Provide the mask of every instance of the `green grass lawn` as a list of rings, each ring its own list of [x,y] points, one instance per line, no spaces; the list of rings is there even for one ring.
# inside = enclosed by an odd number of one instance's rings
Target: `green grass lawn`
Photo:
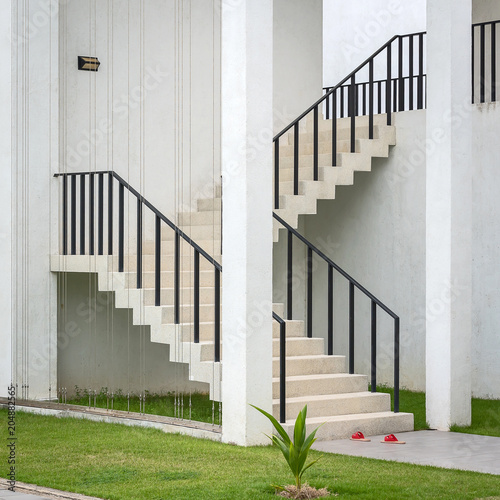
[[[271,447],[244,448],[176,435],[166,434],[158,430],[73,419],[33,415],[17,412],[17,480],[108,499],[120,500],[201,499],[243,499],[254,500],[275,498],[271,484],[289,484],[292,480],[279,450]],[[325,454],[318,464],[307,471],[304,478],[315,487],[326,487],[341,498],[370,499],[474,499],[500,496],[500,479],[496,476],[329,454]],[[7,430],[7,410],[0,410],[1,434],[5,439]],[[6,461],[1,459],[0,476],[6,477]],[[311,451],[311,459],[317,458],[321,454]]]

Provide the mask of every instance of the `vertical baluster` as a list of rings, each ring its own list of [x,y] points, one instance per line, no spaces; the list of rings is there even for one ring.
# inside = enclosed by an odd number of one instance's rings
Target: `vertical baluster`
[[[67,208],[68,203],[67,182],[67,175],[63,175],[62,178],[63,187],[62,198],[62,245],[62,249],[63,255],[67,255],[68,251],[68,226],[67,228],[68,220],[68,206]]]
[[[363,97],[362,102],[362,112],[363,116],[366,116],[367,112],[367,105],[366,107],[367,101],[367,89],[366,91],[367,85],[368,84],[364,83],[362,85],[362,93]]]
[[[94,256],[95,250],[95,236],[94,232],[95,222],[95,177],[93,173],[90,173],[89,178],[89,254]]]
[[[382,112],[382,81],[378,81],[377,84],[377,101],[378,105],[377,110],[378,110],[378,114],[381,114]]]
[[[307,254],[307,337],[312,339],[313,315],[313,289],[312,260],[312,249],[308,247]]]
[[[72,175],[71,178],[71,254],[74,255],[76,254],[76,224],[77,226],[76,217],[76,175]]]
[[[483,103],[485,102],[485,43],[485,26],[483,23],[480,28],[480,102]]]
[[[285,424],[286,420],[286,326],[284,320],[278,324],[280,324],[280,422]]]
[[[299,175],[299,123],[297,122],[294,126],[294,195],[298,195]]]
[[[355,342],[354,335],[355,331],[354,324],[355,315],[354,300],[354,284],[351,282],[349,282],[349,373],[354,375],[354,348]]]
[[[325,101],[326,107],[326,119],[328,120],[330,117],[330,96],[328,96]],[[326,89],[326,93],[328,93],[330,89],[328,89],[330,88]]]
[[[318,156],[319,150],[318,152],[319,147],[318,134],[318,105],[314,109],[314,121],[313,128],[314,126],[313,135],[313,177],[316,182],[319,174],[318,171]]]
[[[356,89],[355,74],[351,78],[351,84],[349,90],[349,95],[350,105],[349,103],[350,111],[350,149],[351,153],[355,153],[355,120],[356,116],[355,111],[357,98],[356,100]]]
[[[369,118],[369,139],[373,139],[374,127],[374,116],[373,118],[374,110],[374,91],[373,87],[374,69],[374,62],[373,57],[369,63],[369,112],[368,110]]]
[[[292,321],[292,302],[293,266],[293,235],[291,231],[288,231],[287,252],[287,319]]]
[[[409,41],[409,97],[408,95],[409,101],[409,110],[414,110],[414,97],[413,99],[414,84],[414,36],[410,34]]]
[[[161,273],[161,221],[160,217],[156,214],[155,227],[155,306],[160,306],[161,300],[161,279],[160,281]]]
[[[474,78],[475,72],[475,27],[476,26],[472,25],[471,32],[472,45],[471,50],[472,50],[471,65],[471,102],[474,103],[475,101],[475,76]]]
[[[391,72],[392,56],[391,51],[392,53],[391,43],[387,47],[387,68],[386,91],[386,105],[387,121],[387,125],[391,125],[391,112],[390,108],[391,100],[391,78],[392,80]]]
[[[215,275],[214,278],[214,299],[215,306],[214,317],[214,362],[220,362],[220,273],[219,269],[215,267],[214,270]]]
[[[199,299],[200,287],[200,280],[199,257],[199,253],[197,249],[194,249],[194,342],[199,344],[200,340],[199,336],[200,330],[200,307]]]
[[[401,35],[399,38],[398,62],[398,70],[399,76],[398,74],[399,88],[398,94],[399,100],[399,111],[404,111],[405,98],[405,94],[403,74],[403,38]]]
[[[491,102],[496,102],[496,24],[494,21],[491,25]]]
[[[336,88],[332,94],[332,166],[337,166],[337,92]]]
[[[142,202],[140,198],[137,198],[137,287],[138,289],[142,288],[142,235],[143,231],[142,230]]]
[[[358,116],[359,116],[359,92],[360,84],[356,84],[354,87],[354,103],[355,117]]]
[[[85,176],[83,173],[80,177],[80,256],[85,254],[85,195]]]
[[[372,300],[371,303],[371,392],[376,392],[376,354],[377,350],[376,346],[377,332],[377,319],[376,302]]]
[[[176,230],[175,234],[174,245],[175,243],[174,254],[174,320],[175,324],[180,324],[180,237],[178,232]]]
[[[340,117],[343,118],[344,118],[344,96],[344,86],[343,84],[340,88]]]
[[[108,176],[108,255],[113,255],[113,174],[110,172]]]
[[[393,111],[396,112],[398,111],[398,79],[394,79],[393,84]]]
[[[120,183],[119,186],[119,235],[118,239],[119,251],[119,257],[118,264],[119,272],[124,272],[124,185]]]
[[[399,317],[396,317],[394,325],[394,387],[394,412],[397,413],[399,412],[399,381],[400,343],[400,321]]]
[[[420,32],[419,37],[419,63],[418,78],[417,105],[417,109],[423,109],[424,107],[423,101],[424,89],[424,73],[423,64],[424,52],[423,48],[424,40],[424,34]]]
[[[274,186],[275,202],[275,209],[279,209],[279,153],[279,136],[274,142],[274,155],[275,155],[274,159],[275,177],[274,182],[275,182]]]
[[[330,265],[328,265],[328,355],[333,355],[333,267]]]
[[[103,256],[103,216],[104,218],[103,212],[104,180],[104,176],[101,172],[98,176],[98,254]]]

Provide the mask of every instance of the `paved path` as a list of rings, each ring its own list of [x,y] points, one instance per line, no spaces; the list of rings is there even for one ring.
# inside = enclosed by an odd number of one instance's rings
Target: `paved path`
[[[371,442],[354,442],[350,440],[342,440],[317,442],[313,445],[314,449],[326,452],[411,463],[422,465],[429,465],[446,468],[467,470],[500,475],[500,438],[460,433],[432,431],[416,431],[416,432],[397,433],[397,439],[407,441],[404,445],[380,443],[384,436],[370,436]]]
[[[45,488],[30,484],[18,482],[16,483],[15,492],[9,491],[5,479],[0,479],[0,500],[101,500],[96,498],[73,493],[66,492],[49,488]]]

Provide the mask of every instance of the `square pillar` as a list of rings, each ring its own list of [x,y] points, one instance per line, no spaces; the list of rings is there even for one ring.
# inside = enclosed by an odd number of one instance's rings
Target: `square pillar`
[[[222,2],[222,166],[223,188],[223,301],[222,318],[223,332],[222,365],[223,441],[243,445],[254,445],[269,442],[263,433],[272,433],[271,423],[248,404],[253,404],[271,412],[272,408],[272,173],[273,145],[273,0],[240,0],[240,2]]]
[[[471,290],[472,286],[471,261],[472,158],[471,149],[471,37],[472,9],[471,0],[427,0],[427,95],[426,222],[426,387],[427,421],[432,428],[447,431],[452,424],[468,425],[471,419]]]
[[[2,158],[2,171],[0,187],[0,238],[0,274],[2,278],[0,282],[0,318],[2,318],[2,324],[0,328],[0,380],[0,397],[7,397],[7,391],[12,379],[12,358],[11,354],[12,342],[12,242],[12,178],[10,165],[12,161],[12,57],[12,1],[7,1],[2,6],[2,14],[0,18],[0,56],[4,64],[0,81],[0,129],[0,158]]]

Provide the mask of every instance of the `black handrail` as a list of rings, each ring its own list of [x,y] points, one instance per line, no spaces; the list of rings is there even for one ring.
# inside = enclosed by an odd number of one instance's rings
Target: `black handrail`
[[[293,194],[299,195],[299,122],[310,113],[314,111],[313,130],[313,180],[317,181],[319,177],[318,158],[319,147],[318,142],[318,118],[320,105],[329,103],[330,98],[332,98],[332,116],[336,117],[337,91],[340,91],[342,102],[344,98],[344,84],[348,81],[348,115],[350,119],[350,152],[355,153],[356,139],[355,127],[358,104],[356,81],[357,74],[368,65],[369,77],[368,85],[369,89],[368,107],[369,125],[369,139],[373,139],[374,129],[374,59],[386,49],[387,57],[385,69],[387,75],[386,82],[386,103],[387,125],[392,125],[391,109],[390,105],[392,93],[392,43],[398,39],[398,83],[397,94],[398,100],[393,107],[401,112],[404,108],[405,102],[405,79],[403,75],[403,40],[407,37],[410,41],[410,93],[413,100],[413,89],[414,37],[418,38],[419,70],[417,77],[417,107],[423,107],[424,82],[423,63],[423,48],[425,31],[410,34],[394,36],[335,86],[330,88],[326,93],[293,121],[276,134],[273,139],[275,150],[275,173],[274,208],[279,210],[279,158],[280,139],[288,130],[294,129]],[[332,119],[332,167],[337,165],[337,121]]]
[[[97,221],[97,254],[104,255],[104,177],[108,176],[108,255],[113,255],[113,179],[117,180],[119,189],[118,206],[118,272],[124,272],[124,190],[126,189],[137,199],[137,289],[142,288],[143,209],[144,205],[155,215],[155,305],[160,307],[161,267],[161,222],[165,223],[175,232],[174,241],[174,324],[180,324],[180,237],[194,249],[194,342],[199,344],[200,320],[200,270],[199,259],[201,254],[214,268],[214,362],[220,362],[220,275],[223,267],[193,240],[114,171],[93,171],[95,172],[56,173],[53,177],[63,177],[62,214],[62,251],[63,255],[68,255],[68,198],[70,198],[70,254],[76,255],[77,220],[76,215],[76,178],[80,177],[80,255],[85,255],[86,213],[86,204],[85,177],[89,176],[89,192],[88,196],[89,208],[89,254],[94,256],[94,206],[95,176],[98,180]],[[68,177],[71,181],[71,195],[68,197]]]
[[[394,321],[394,411],[399,413],[399,371],[400,349],[400,318],[380,300],[371,293],[339,266],[275,213],[273,211],[273,216],[288,232],[287,263],[287,289],[286,293],[287,319],[292,320],[293,262],[293,237],[295,237],[307,246],[307,309],[306,313],[307,335],[311,339],[313,322],[312,265],[312,254],[314,253],[328,265],[328,316],[327,320],[328,326],[328,355],[333,355],[333,269],[349,281],[349,348],[348,357],[350,374],[354,374],[354,347],[355,339],[354,316],[354,293],[356,288],[369,298],[371,303],[371,391],[376,393],[376,336],[377,332],[376,315],[377,306],[389,315]]]
[[[279,414],[280,422],[282,423],[286,422],[286,322],[278,315],[273,311],[272,315],[273,319],[279,323],[280,327],[280,354],[279,358],[280,362],[280,374],[279,378],[280,388],[280,416]]]

